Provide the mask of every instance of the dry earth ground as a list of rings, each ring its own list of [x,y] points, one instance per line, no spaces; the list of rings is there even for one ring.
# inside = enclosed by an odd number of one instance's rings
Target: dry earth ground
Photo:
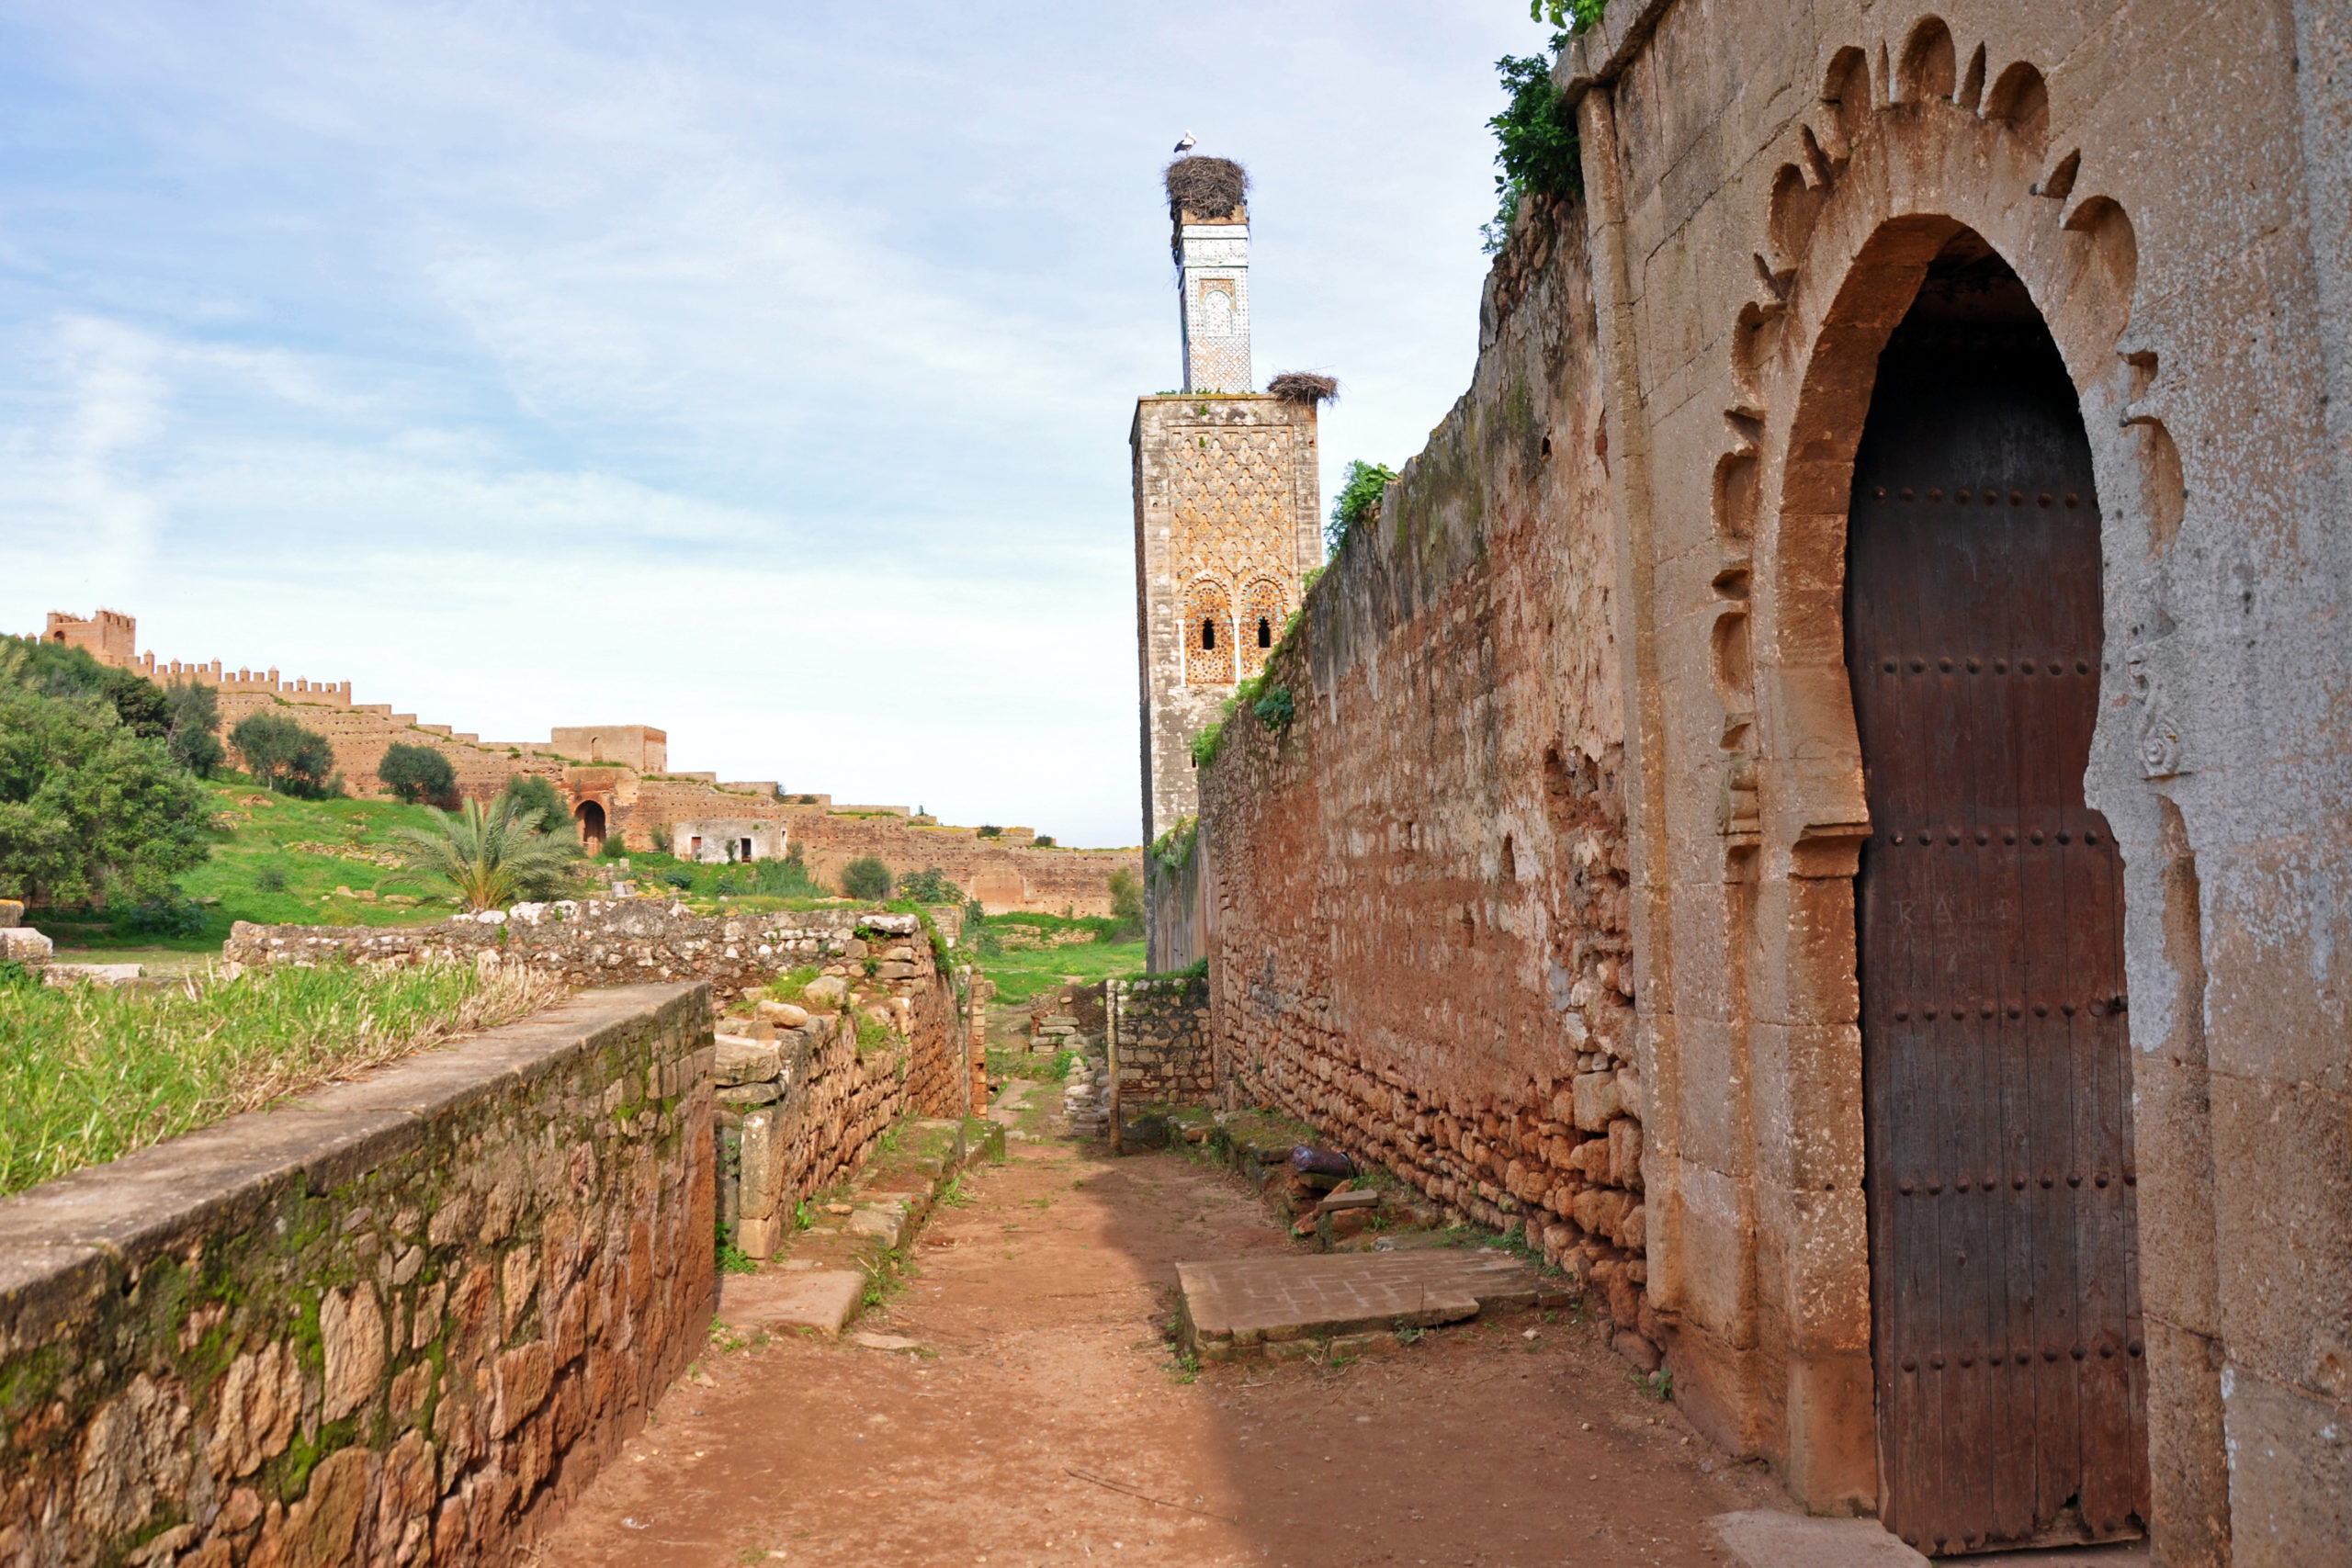
[[[1169,1153],[1116,1159],[1063,1140],[1039,1110],[1004,1167],[978,1168],[922,1231],[904,1290],[854,1326],[917,1341],[917,1354],[793,1338],[709,1353],[588,1492],[539,1553],[547,1565],[1027,1564],[1720,1564],[1728,1559],[1705,1520],[1728,1510],[1790,1506],[1758,1467],[1734,1463],[1646,1393],[1593,1328],[1570,1314],[1507,1314],[1340,1366],[1303,1362],[1211,1366],[1191,1380],[1167,1345],[1176,1262],[1292,1247],[1239,1177]]]

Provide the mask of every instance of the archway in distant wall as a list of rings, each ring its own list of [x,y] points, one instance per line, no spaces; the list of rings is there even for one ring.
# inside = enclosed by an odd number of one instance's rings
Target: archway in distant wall
[[[592,848],[600,848],[607,835],[607,818],[603,807],[597,800],[590,799],[580,803],[574,813],[580,837],[582,842]]]

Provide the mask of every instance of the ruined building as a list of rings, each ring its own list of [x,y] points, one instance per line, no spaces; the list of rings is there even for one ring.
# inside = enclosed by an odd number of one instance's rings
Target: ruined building
[[[2352,1562],[2352,28],[2340,4],[2097,0],[2071,8],[1960,0],[1931,14],[1843,0],[1620,0],[1563,51],[1554,76],[1581,136],[1582,188],[1529,199],[1487,283],[1474,383],[1317,584],[1267,676],[1295,699],[1286,727],[1236,719],[1200,784],[1198,946],[1212,957],[1210,1044],[1224,1093],[1283,1104],[1452,1206],[1526,1236],[1589,1281],[1627,1356],[1667,1366],[1686,1412],[1820,1513],[1862,1512],[1934,1554],[2144,1535],[2172,1568]]]
[[[990,913],[1018,911],[1102,917],[1113,913],[1108,883],[1113,871],[1141,869],[1135,850],[1081,850],[1038,844],[1031,829],[951,827],[899,806],[837,804],[829,794],[783,792],[775,781],[721,781],[714,772],[672,772],[665,730],[639,724],[553,728],[547,741],[490,741],[375,704],[355,703],[351,683],[282,677],[280,671],[159,660],[153,653],[137,654],[135,617],[102,608],[91,618],[50,612],[40,640],[85,649],[99,660],[165,683],[191,679],[217,688],[223,739],[247,716],[263,711],[287,716],[327,739],[347,791],[364,796],[388,795],[376,771],[393,743],[431,748],[450,761],[458,794],[488,801],[518,773],[544,777],[562,793],[583,843],[598,848],[613,836],[637,851],[668,845],[681,858],[707,862],[769,860],[797,852],[814,875],[831,883],[855,858],[879,857],[896,876],[936,867]]]
[[[1238,164],[1196,155],[1171,164],[1167,177],[1183,357],[1182,391],[1139,398],[1131,432],[1136,538],[1144,837],[1154,839],[1198,808],[1190,745],[1241,681],[1257,673],[1300,599],[1304,575],[1321,560],[1316,394],[1283,396],[1251,391],[1246,178]]]

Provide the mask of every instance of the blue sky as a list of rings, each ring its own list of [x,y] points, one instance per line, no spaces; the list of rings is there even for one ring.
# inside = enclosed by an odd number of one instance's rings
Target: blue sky
[[[1175,312],[1157,172],[1181,131],[1251,168],[1256,372],[1320,368],[1344,382],[1325,419],[1326,491],[1348,457],[1401,462],[1465,387],[1476,348],[1498,54],[1537,52],[1546,34],[1511,0],[1150,6],[214,3],[0,5],[0,629],[102,604],[138,615],[142,650],[356,682],[356,694],[498,739],[544,738],[551,724],[664,725],[673,764],[1116,845],[1139,838],[1128,424],[1136,395],[1177,385]]]

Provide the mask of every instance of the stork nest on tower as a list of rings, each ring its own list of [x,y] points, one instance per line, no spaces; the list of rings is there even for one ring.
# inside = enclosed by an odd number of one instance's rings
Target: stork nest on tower
[[[1336,400],[1340,385],[1336,378],[1309,372],[1292,371],[1276,375],[1266,387],[1268,395],[1296,404],[1310,406]]]
[[[1184,210],[1204,218],[1224,217],[1242,206],[1250,183],[1245,168],[1232,160],[1210,156],[1190,155],[1177,158],[1167,165],[1163,176],[1172,219],[1180,220]]]

